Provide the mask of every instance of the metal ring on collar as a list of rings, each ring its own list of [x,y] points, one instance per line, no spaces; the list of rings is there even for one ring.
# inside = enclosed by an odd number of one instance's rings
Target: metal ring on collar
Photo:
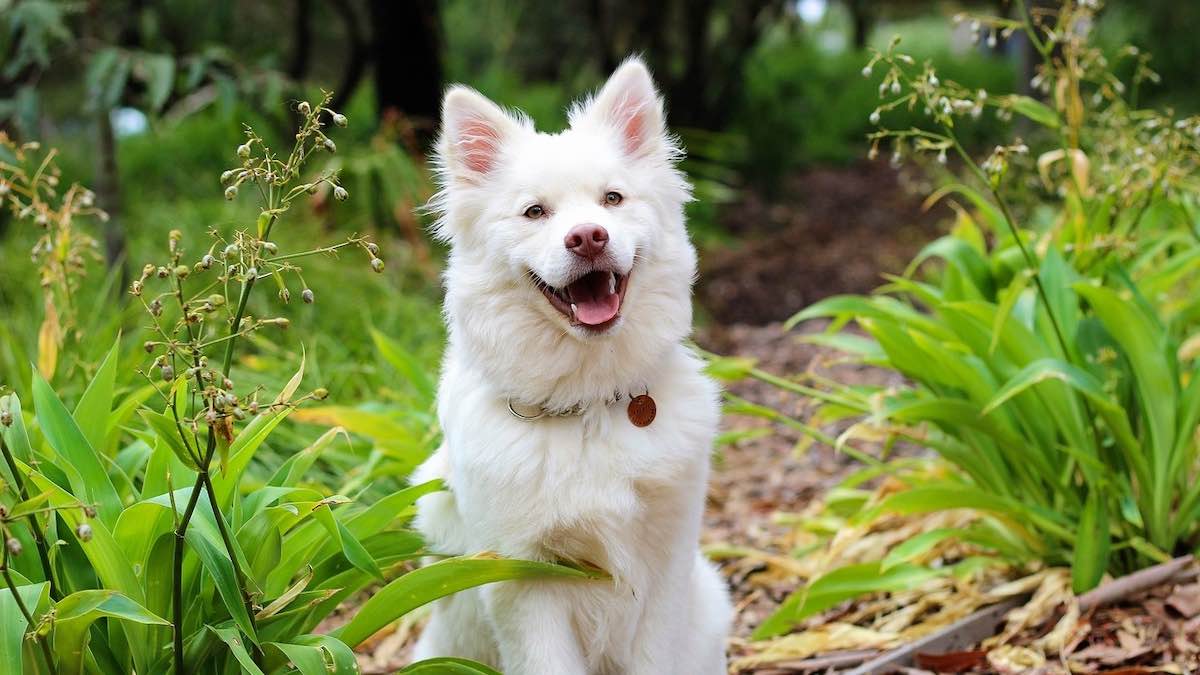
[[[506,400],[508,409],[511,414],[519,419],[526,421],[534,421],[542,418],[546,415],[546,411],[540,408],[540,412],[534,416],[530,416],[524,415],[516,411],[511,398]]]

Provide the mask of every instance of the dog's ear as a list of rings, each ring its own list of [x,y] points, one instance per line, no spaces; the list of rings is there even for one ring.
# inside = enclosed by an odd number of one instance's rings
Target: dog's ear
[[[656,90],[650,72],[642,60],[636,56],[628,59],[616,70],[595,98],[582,111],[582,120],[604,124],[618,132],[624,149],[632,157],[643,157],[652,155],[667,147],[663,103]]]
[[[519,123],[493,102],[473,89],[460,85],[454,85],[445,95],[442,107],[442,130],[437,147],[438,160],[451,179],[460,180],[470,183],[477,183],[485,176],[496,168],[499,153],[505,141],[520,128]]]

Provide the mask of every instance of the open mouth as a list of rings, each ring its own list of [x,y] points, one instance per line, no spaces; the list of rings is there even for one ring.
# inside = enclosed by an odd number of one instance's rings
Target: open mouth
[[[574,325],[598,332],[605,330],[614,324],[619,317],[629,278],[629,273],[623,275],[609,270],[593,270],[560,288],[553,287],[531,273],[536,285],[553,307],[565,316]]]

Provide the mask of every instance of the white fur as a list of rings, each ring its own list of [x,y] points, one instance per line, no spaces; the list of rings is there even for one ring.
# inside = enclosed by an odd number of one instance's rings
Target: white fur
[[[612,582],[549,581],[505,582],[470,590],[437,603],[415,657],[458,656],[481,660],[514,675],[646,674],[715,675],[726,672],[724,645],[731,612],[723,582],[697,549],[712,442],[718,422],[718,391],[682,341],[690,330],[695,254],[684,228],[683,207],[690,189],[674,163],[680,153],[666,132],[661,103],[645,66],[635,58],[622,65],[596,97],[571,110],[571,127],[558,135],[538,134],[527,119],[508,113],[469,88],[456,87],[447,92],[438,158],[442,189],[433,204],[440,216],[437,233],[451,243],[444,310],[450,330],[437,407],[446,442],[416,473],[414,481],[443,478],[450,490],[422,498],[417,523],[433,550],[450,555],[492,550],[515,558],[588,562],[611,573]],[[580,223],[597,223],[608,229],[612,265],[632,272],[618,323],[601,336],[570,324],[533,286],[530,271],[554,287],[566,283],[582,263],[562,245],[567,230]],[[635,427],[627,417],[627,397],[648,391],[657,403],[657,417],[649,427]],[[563,409],[582,404],[583,414],[522,421],[507,411],[510,398],[516,405]],[[533,221],[522,214],[536,202],[547,214]],[[606,205],[605,194],[614,189],[625,197],[618,206]]]

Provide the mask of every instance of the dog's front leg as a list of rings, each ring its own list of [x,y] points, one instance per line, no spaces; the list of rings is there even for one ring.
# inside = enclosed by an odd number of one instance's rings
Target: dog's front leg
[[[586,661],[572,623],[568,593],[562,585],[547,581],[533,582],[511,581],[483,588],[485,603],[497,637],[504,672],[523,675],[587,675]]]

